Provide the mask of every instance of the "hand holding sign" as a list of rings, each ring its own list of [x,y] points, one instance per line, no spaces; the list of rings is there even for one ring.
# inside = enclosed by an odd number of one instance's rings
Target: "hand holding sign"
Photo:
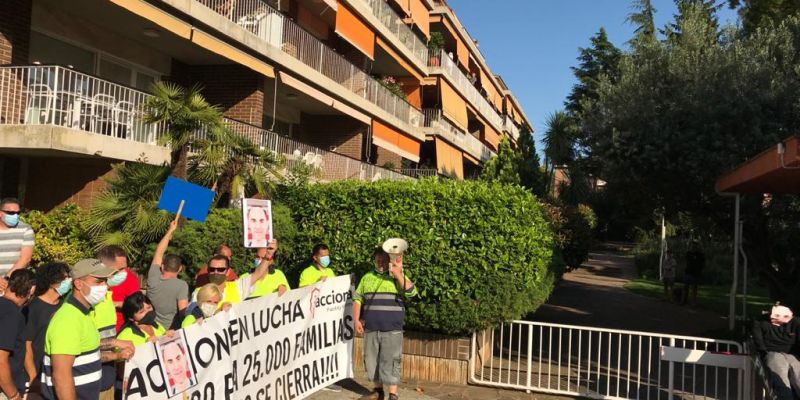
[[[214,198],[214,192],[204,187],[181,180],[170,176],[167,179],[158,204],[158,208],[171,212],[176,213],[176,219],[182,216],[202,223],[205,221]]]

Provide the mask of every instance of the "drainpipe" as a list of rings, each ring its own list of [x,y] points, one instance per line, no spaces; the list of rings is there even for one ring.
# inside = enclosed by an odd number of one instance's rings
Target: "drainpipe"
[[[718,195],[726,197],[735,197],[734,237],[733,250],[733,279],[729,296],[729,330],[732,331],[735,329],[736,308],[736,294],[738,286],[738,257],[740,249],[740,198],[741,197],[739,193],[729,193],[717,192]]]
[[[738,251],[742,258],[743,262],[743,273],[742,280],[743,284],[742,317],[743,322],[746,322],[747,318],[747,306],[748,284],[748,259],[743,247],[742,239],[743,235],[743,226],[744,222],[741,220],[739,227],[739,246]]]

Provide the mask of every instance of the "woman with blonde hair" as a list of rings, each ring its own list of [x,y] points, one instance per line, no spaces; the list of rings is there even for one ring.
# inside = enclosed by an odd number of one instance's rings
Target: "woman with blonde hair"
[[[222,293],[216,284],[210,283],[201,287],[197,293],[197,301],[195,306],[184,319],[181,324],[181,328],[185,328],[195,323],[202,323],[203,319],[211,317],[221,310],[226,311],[230,309],[231,303],[220,303],[222,299]]]

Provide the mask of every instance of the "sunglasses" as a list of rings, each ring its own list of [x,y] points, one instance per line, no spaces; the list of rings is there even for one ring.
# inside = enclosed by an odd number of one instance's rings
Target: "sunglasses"
[[[213,267],[208,267],[209,274],[210,273],[222,273],[226,272],[228,268],[226,267],[221,267],[217,268]]]
[[[14,211],[0,210],[1,211],[6,214],[11,215],[17,215],[21,213],[21,211]]]

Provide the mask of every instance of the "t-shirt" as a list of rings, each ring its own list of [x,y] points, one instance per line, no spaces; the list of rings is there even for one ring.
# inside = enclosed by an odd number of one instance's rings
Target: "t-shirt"
[[[34,232],[30,225],[20,222],[16,227],[7,229],[0,230],[0,276],[5,276],[7,273],[19,259],[22,247],[34,247]]]
[[[225,303],[236,304],[250,297],[255,290],[256,286],[251,284],[251,279],[249,274],[246,274],[232,282],[228,281],[223,288],[222,299],[217,306],[220,310]],[[194,290],[191,302],[197,302],[197,294],[199,291],[200,287],[198,287]]]
[[[155,336],[153,337],[159,338],[165,334],[166,330],[161,324],[157,324],[157,326],[153,327],[153,334],[152,336],[144,330],[140,329],[134,325],[129,325],[121,330],[117,337],[120,340],[131,341],[135,347],[146,343],[150,337]]]
[[[284,285],[287,290],[291,289],[287,279],[282,271],[277,269],[273,269],[267,273],[259,280],[255,283],[254,288],[245,298],[253,298],[265,296],[274,293],[278,291],[279,286]],[[250,274],[249,273],[242,275],[242,278],[250,278]]]
[[[178,311],[177,304],[179,300],[188,300],[188,284],[184,281],[178,278],[174,278],[162,279],[159,265],[151,265],[148,272],[147,285],[148,285],[147,294],[152,303],[156,313],[156,321],[160,324],[166,327],[170,327]]]
[[[45,354],[42,373],[42,394],[47,399],[56,399],[55,390],[52,378],[52,364],[49,358],[53,355],[75,355],[72,371],[78,400],[98,400],[101,388],[100,334],[92,318],[89,314],[90,310],[74,298],[70,296],[55,313],[48,326],[45,339]]]
[[[311,265],[304,270],[301,274],[299,281],[299,287],[303,287],[312,285],[318,282],[323,276],[329,278],[335,277],[335,274],[332,269],[328,268],[324,268],[321,270],[315,265]]]
[[[112,300],[115,302],[122,302],[128,296],[141,290],[139,283],[137,274],[129,268],[124,268],[127,273],[126,279],[123,282],[116,286],[108,288],[112,294]],[[116,309],[116,319],[115,332],[119,332],[124,321],[120,309]]]
[[[26,320],[25,327],[23,333],[23,340],[31,342],[33,353],[33,358],[37,373],[41,373],[44,354],[45,336],[48,325],[55,312],[59,309],[60,304],[50,304],[42,300],[36,296],[23,310]]]
[[[0,298],[0,340],[0,349],[9,352],[10,360],[11,376],[19,392],[24,393],[27,374],[24,369],[25,347],[23,336],[23,332],[25,325],[24,317],[19,306],[5,298]]]

